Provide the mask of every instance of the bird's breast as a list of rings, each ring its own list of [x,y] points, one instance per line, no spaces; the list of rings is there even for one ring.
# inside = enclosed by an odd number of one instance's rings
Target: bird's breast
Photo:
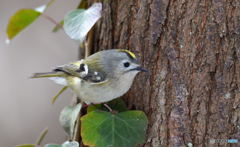
[[[133,80],[135,76],[125,76],[118,79],[119,80],[113,79],[108,79],[108,81],[101,83],[92,83],[82,80],[78,78],[73,80],[72,84],[71,85],[72,90],[79,96],[82,101],[89,103],[96,103],[94,104],[106,102],[119,97],[126,93],[130,88],[132,84]]]

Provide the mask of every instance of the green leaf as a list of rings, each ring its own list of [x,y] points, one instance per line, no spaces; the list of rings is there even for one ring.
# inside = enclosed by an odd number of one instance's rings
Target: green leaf
[[[147,123],[148,123],[146,115],[143,112],[139,111],[127,111],[116,114],[113,114],[109,112],[101,111],[94,111],[89,113],[81,118],[81,134],[83,142],[85,145],[97,147],[104,147],[108,146],[117,147],[121,147],[125,146],[130,147],[134,147],[138,144],[140,144],[144,143],[145,139],[145,135],[147,127]]]
[[[91,7],[86,10],[84,9],[80,9],[74,10],[67,14],[64,18],[64,30],[68,36],[72,39],[79,40],[82,42],[84,40],[85,40],[87,34],[98,20],[99,20],[101,16],[102,4],[100,3],[94,3]]]
[[[124,101],[120,98],[116,99],[115,99],[107,103],[109,107],[110,107],[114,110],[118,111],[119,112],[127,111],[128,110],[126,105]]]
[[[8,37],[10,40],[12,39],[20,32],[29,25],[35,20],[38,18],[41,13],[35,10],[31,9],[22,9],[18,11],[10,18],[7,28],[7,33]]]
[[[20,145],[15,146],[17,147],[38,147],[36,145],[32,144],[24,144]]]
[[[59,119],[61,125],[65,131],[69,136],[72,140],[74,134],[74,130],[77,118],[78,118],[78,115],[81,109],[82,105],[80,102],[78,105],[74,106],[67,106],[61,111]]]
[[[94,105],[91,105],[87,107],[87,113],[89,113],[96,110],[100,110],[103,109],[102,106],[102,104],[98,104]]]

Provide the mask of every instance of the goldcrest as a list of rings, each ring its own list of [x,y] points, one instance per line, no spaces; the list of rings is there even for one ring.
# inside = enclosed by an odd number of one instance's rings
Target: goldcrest
[[[100,103],[107,102],[114,99],[119,97],[126,93],[130,88],[136,75],[141,71],[146,72],[147,70],[141,67],[136,58],[135,54],[127,50],[121,49],[112,49],[98,52],[90,56],[85,59],[61,66],[59,66],[50,72],[42,73],[35,73],[31,78],[48,78],[54,81],[58,84],[70,87],[73,91],[80,99],[83,103],[84,102],[88,104],[92,103],[95,104]]]

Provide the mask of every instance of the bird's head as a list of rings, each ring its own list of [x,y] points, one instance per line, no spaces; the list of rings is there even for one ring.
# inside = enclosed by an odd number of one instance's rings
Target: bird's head
[[[104,70],[104,72],[108,74],[108,76],[116,78],[119,78],[123,76],[128,76],[130,79],[135,77],[139,72],[147,72],[147,70],[142,67],[138,61],[135,55],[135,54],[128,50],[120,49],[115,49],[113,50],[109,50],[100,52],[102,67]]]

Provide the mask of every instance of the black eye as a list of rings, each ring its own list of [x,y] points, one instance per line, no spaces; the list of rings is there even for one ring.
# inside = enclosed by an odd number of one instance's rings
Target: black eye
[[[85,71],[84,64],[81,64],[79,68],[80,71]]]
[[[125,62],[124,65],[124,67],[129,67],[130,65],[130,63],[129,62]]]

